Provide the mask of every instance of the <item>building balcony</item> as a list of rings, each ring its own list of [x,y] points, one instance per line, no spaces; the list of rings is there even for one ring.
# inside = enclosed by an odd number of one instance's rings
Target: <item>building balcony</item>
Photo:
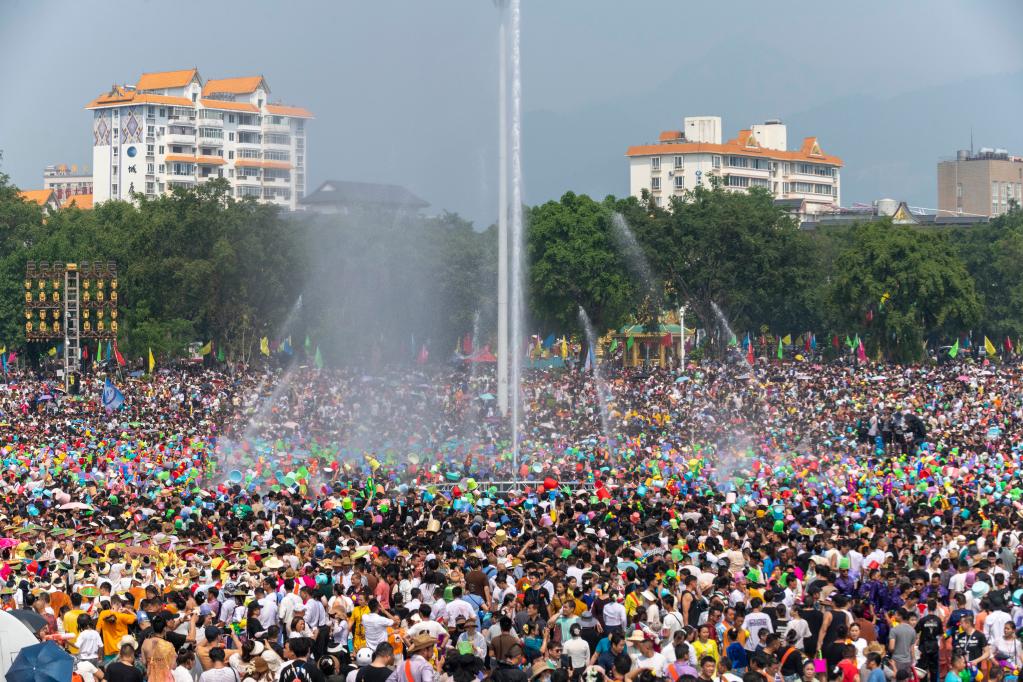
[[[223,146],[224,142],[223,138],[215,137],[209,137],[200,135],[198,139],[200,145],[213,146]]]
[[[217,118],[197,118],[197,124],[202,127],[213,127],[222,128],[224,124],[223,119]]]
[[[168,125],[178,125],[195,126],[196,122],[196,118],[194,115],[190,116],[182,116],[172,115],[168,117]]]
[[[164,137],[164,143],[167,145],[181,145],[194,146],[196,139],[195,134],[167,133]]]
[[[272,147],[276,149],[283,149],[290,150],[292,146],[290,142],[286,143],[280,143],[268,141],[264,139],[263,146],[268,147]]]
[[[237,128],[238,131],[249,132],[254,132],[259,133],[263,131],[261,124],[257,122],[250,123],[238,123]]]
[[[290,124],[282,123],[279,124],[275,123],[263,123],[261,128],[263,132],[272,133],[283,133],[288,134],[292,133]]]

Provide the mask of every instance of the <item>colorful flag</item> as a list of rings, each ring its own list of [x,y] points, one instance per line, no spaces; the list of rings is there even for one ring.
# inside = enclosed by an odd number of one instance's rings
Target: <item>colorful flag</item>
[[[792,339],[790,334],[786,334],[782,339],[782,343],[787,346],[788,346],[792,344]]]
[[[888,302],[892,295],[886,291],[881,295],[879,306],[882,307]]]
[[[560,341],[561,349],[561,357],[564,361],[568,356],[568,345],[567,340],[564,336]]]
[[[225,355],[223,347],[221,346],[222,347],[218,347],[217,356],[217,361],[220,362],[224,362],[225,360]]]
[[[149,373],[151,374],[155,367],[155,359],[151,347],[148,350],[148,363]]]
[[[312,351],[312,343],[308,333],[305,338],[304,345],[305,352],[308,354]],[[414,336],[413,338],[413,346],[414,344]]]
[[[804,350],[808,353],[811,349],[811,336],[809,333],[804,336]]]
[[[426,345],[424,343],[421,348],[417,357],[417,364],[423,365],[427,363],[429,355]],[[318,368],[322,368],[322,357],[320,360],[320,364],[317,364]],[[319,350],[317,346],[317,353],[319,353]]]
[[[752,344],[750,342],[747,346],[747,362],[751,367],[755,362],[755,357]]]
[[[124,396],[113,384],[109,378],[107,378],[103,389],[101,399],[103,408],[109,412],[117,410],[123,406],[124,400]]]
[[[817,349],[817,345],[816,338],[815,334],[811,333],[810,336],[810,346],[811,350],[815,350]]]
[[[7,357],[6,353],[0,353],[0,362],[2,362],[2,369],[5,376],[8,372],[8,366]]]
[[[614,338],[611,343],[610,347],[609,352],[613,354],[617,349],[619,344],[618,343],[618,339]]]
[[[631,350],[632,349],[634,344],[634,340],[633,337],[629,336],[628,338],[627,336],[626,346],[627,350]]]
[[[105,356],[105,360],[108,361],[113,357],[112,348],[112,343],[108,340]]]
[[[752,347],[752,343],[751,338],[749,333],[748,331],[745,339],[744,346],[747,350],[748,352]]]
[[[832,345],[834,349],[838,349],[840,345],[840,341],[838,336],[833,334]]]
[[[317,369],[322,369],[324,364],[322,356],[318,345],[315,350],[314,363]],[[425,352],[425,345],[422,351]]]
[[[114,351],[114,356],[119,366],[125,366],[126,362],[122,355],[121,355],[119,351],[115,346]]]
[[[738,343],[737,338],[734,334],[732,334],[729,339],[728,343],[728,347],[737,346]]]
[[[846,346],[850,349],[856,348],[855,347],[855,343],[850,338],[847,334],[845,340]]]
[[[955,342],[948,352],[950,357],[955,358],[957,357],[960,348],[959,339],[957,338]]]
[[[1006,337],[1005,339],[1004,346],[1007,352],[1012,352],[1013,350],[1013,345],[1010,337]]]
[[[462,347],[462,352],[467,355],[473,353],[474,349],[472,340],[472,336],[470,333],[466,333],[463,340]]]
[[[293,355],[293,352],[291,336],[290,335],[284,339],[282,343],[282,352],[290,356]]]
[[[55,347],[51,347],[48,352],[49,356],[53,357],[57,355],[57,348]]]
[[[0,354],[2,354],[6,353],[6,346],[5,344],[1,347],[0,348]]]
[[[269,343],[268,337],[262,337],[260,341],[260,352],[264,355],[268,357],[270,356],[270,352]]]
[[[971,340],[969,336],[968,336],[964,338],[962,346],[963,349],[967,349],[971,347]]]
[[[779,338],[778,342],[777,353],[777,359],[782,360],[784,356],[783,339]]]
[[[212,341],[208,341],[206,344],[201,347],[200,351],[200,355],[205,356],[212,352]]]
[[[864,344],[860,339],[857,349],[857,357],[860,362],[867,362],[868,358],[866,353]]]
[[[88,359],[88,350],[87,346],[83,346],[81,352],[81,357],[84,361]]]
[[[553,346],[556,340],[555,336],[552,332],[543,342],[543,348],[546,350],[550,350]]]
[[[987,355],[992,356],[996,355],[996,351],[995,347],[992,343],[988,338],[989,337],[984,336],[984,347]]]
[[[672,338],[670,332],[666,332],[662,338],[661,345],[665,347],[672,347]],[[733,334],[732,340],[735,341],[735,338]],[[736,343],[730,343],[730,345],[736,345]]]

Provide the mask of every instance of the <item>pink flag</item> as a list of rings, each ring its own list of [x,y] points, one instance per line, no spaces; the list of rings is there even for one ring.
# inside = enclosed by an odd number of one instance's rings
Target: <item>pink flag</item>
[[[864,345],[861,339],[857,348],[857,357],[860,362],[867,362],[867,357]]]

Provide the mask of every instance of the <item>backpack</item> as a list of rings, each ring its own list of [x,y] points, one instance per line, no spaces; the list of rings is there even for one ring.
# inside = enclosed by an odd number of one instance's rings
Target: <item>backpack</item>
[[[686,615],[688,623],[694,626],[698,626],[700,617],[703,613],[709,610],[709,601],[703,596],[698,597],[694,594],[687,613]]]

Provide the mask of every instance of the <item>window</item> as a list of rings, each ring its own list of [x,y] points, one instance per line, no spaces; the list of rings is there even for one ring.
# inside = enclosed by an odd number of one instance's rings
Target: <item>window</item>
[[[684,177],[682,174],[674,176],[673,181],[674,186],[676,189],[680,189],[684,188]]]
[[[770,181],[765,178],[750,178],[750,186],[755,187],[770,188]]]
[[[145,186],[145,190],[147,194],[153,194],[154,192],[155,187],[155,183],[153,182],[146,182]]]
[[[286,151],[267,150],[264,154],[264,158],[268,160],[283,161],[290,161],[290,152]]]
[[[814,193],[821,195],[831,195],[833,192],[833,188],[831,185],[821,184],[814,184]]]
[[[650,161],[651,165],[651,171],[660,171],[660,165],[661,161],[660,157],[651,157]],[[115,134],[116,136],[116,131]]]
[[[230,141],[234,141],[235,139],[235,133],[233,132],[229,132],[228,135],[228,140]]]
[[[235,152],[233,151],[229,151],[228,154],[228,159],[234,159],[235,157]]]
[[[713,168],[720,168],[721,166],[721,157],[719,156],[713,156],[712,159],[712,164]]]
[[[659,191],[661,188],[661,180],[658,176],[651,179],[651,189],[654,191]]]
[[[728,156],[727,159],[727,165],[730,167],[747,168],[749,164],[749,160],[745,157],[739,156]]]
[[[147,163],[147,174],[153,174],[155,169],[155,164],[153,163]]]
[[[165,107],[161,107],[159,111],[160,118],[161,117],[166,117],[166,109]]]
[[[160,164],[159,167],[159,173],[163,174],[164,172],[165,174],[165,164]]]
[[[115,146],[114,148],[113,146],[113,156],[115,157],[119,156],[119,148]]]
[[[180,154],[183,153],[183,147],[179,145],[175,145],[171,147],[172,153],[176,154]]]
[[[263,138],[264,142],[268,144],[290,145],[290,136],[286,134],[267,133]]]
[[[112,167],[112,174],[114,175],[118,175],[119,173],[119,166],[115,165],[113,166]]]
[[[163,155],[165,152],[165,147],[164,145],[160,145],[159,148],[159,154]]]
[[[223,139],[223,131],[218,128],[211,128],[203,127],[199,129],[199,133],[200,137],[215,139]]]
[[[684,156],[674,156],[674,169],[683,169],[683,164]]]
[[[662,205],[662,198],[658,196],[659,197],[655,197],[655,205],[659,207]]]
[[[809,194],[813,192],[814,183],[802,182],[795,182],[790,184],[792,192],[803,193]]]
[[[233,114],[229,114],[228,117],[228,122],[231,123],[235,123],[235,115]]]
[[[725,185],[731,187],[738,187],[742,188],[749,187],[750,183],[750,178],[745,176],[727,175],[725,178]]]
[[[749,167],[752,168],[762,170],[768,170],[769,166],[769,163],[766,159],[754,158],[749,160]]]
[[[118,186],[117,184],[113,184],[112,187],[112,193],[115,195],[119,194],[118,193]]]
[[[151,105],[150,104],[147,108],[147,116],[149,117],[153,117],[155,113],[155,107]]]
[[[112,139],[116,144],[116,142],[119,138],[119,129],[115,127],[115,128],[112,129]]]
[[[151,125],[150,125],[148,126],[147,127],[147,136],[153,136],[155,133],[155,127]]]

